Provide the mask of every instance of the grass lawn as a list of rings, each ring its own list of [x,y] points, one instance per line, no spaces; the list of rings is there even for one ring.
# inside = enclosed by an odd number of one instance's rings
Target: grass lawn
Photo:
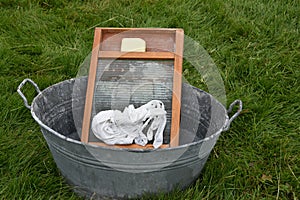
[[[197,0],[193,1],[185,0],[102,0],[74,1],[52,0],[0,0],[0,123],[0,199],[79,199],[60,175],[38,125],[32,118],[16,91],[17,87],[24,78],[31,78],[43,89],[53,84],[76,76],[78,68],[92,48],[94,27],[148,27],[183,28],[186,34],[204,47],[217,65],[224,81],[228,103],[240,98],[244,104],[244,111],[233,123],[229,131],[222,134],[198,180],[184,191],[176,191],[155,198],[160,199],[300,199],[300,33],[300,2],[296,0],[279,0],[275,1],[259,0]],[[201,88],[203,84],[201,77],[186,71],[188,67],[184,66],[186,77],[192,84]],[[25,87],[23,91],[31,100],[36,92],[30,87]]]

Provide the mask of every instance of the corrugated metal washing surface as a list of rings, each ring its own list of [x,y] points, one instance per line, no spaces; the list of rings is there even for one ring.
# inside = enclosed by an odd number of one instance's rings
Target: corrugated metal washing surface
[[[156,100],[160,100],[164,103],[167,114],[167,124],[164,133],[164,143],[166,144],[170,142],[170,135],[172,111],[172,99],[173,77],[174,70],[173,65],[173,61],[163,60],[122,60],[100,59],[97,70],[96,85],[94,95],[94,109],[92,115],[104,110],[122,110],[132,103],[136,108],[154,99]],[[96,139],[90,134],[90,142]]]

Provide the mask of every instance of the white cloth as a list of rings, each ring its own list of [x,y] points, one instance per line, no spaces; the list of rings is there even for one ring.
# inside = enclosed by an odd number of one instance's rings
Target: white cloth
[[[154,138],[153,145],[155,149],[161,146],[163,142],[163,133],[166,123],[166,113],[163,102],[158,100],[153,100],[138,108],[134,108],[134,106],[130,105],[123,110],[125,111],[122,112],[118,110],[110,110],[102,111],[95,115],[92,121],[92,131],[97,138],[110,145],[119,144],[132,144],[134,140],[134,142],[139,145],[144,146],[150,141]],[[143,131],[147,126],[150,123],[146,136]]]

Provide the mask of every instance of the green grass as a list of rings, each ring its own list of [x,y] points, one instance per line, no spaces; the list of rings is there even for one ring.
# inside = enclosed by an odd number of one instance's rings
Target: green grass
[[[0,5],[0,100],[1,107],[0,118],[0,199],[79,199],[61,177],[38,126],[16,92],[17,85],[25,78],[31,78],[43,89],[53,84],[76,76],[78,68],[92,48],[94,27],[176,27],[183,28],[186,34],[204,47],[213,59],[219,70],[224,81],[228,103],[239,98],[244,102],[244,111],[233,123],[230,130],[222,134],[198,180],[186,190],[158,196],[157,199],[300,199],[300,194],[300,82],[300,14],[300,3],[296,0],[263,1],[259,0],[206,0],[200,1],[164,0],[122,0],[84,1],[40,0],[1,0]],[[186,77],[193,85],[204,88],[202,79],[185,65],[184,69]],[[35,94],[32,88],[27,86],[23,89],[30,100]]]

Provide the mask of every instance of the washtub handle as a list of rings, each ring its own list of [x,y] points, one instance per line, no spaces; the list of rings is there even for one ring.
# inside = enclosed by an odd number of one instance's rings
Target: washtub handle
[[[23,80],[18,87],[17,91],[19,95],[20,95],[24,102],[25,106],[29,109],[31,109],[31,105],[29,105],[27,99],[23,93],[22,93],[21,89],[26,83],[27,82],[31,83],[34,87],[36,91],[38,94],[42,92],[40,90],[36,83],[32,80],[28,78],[27,78]]]
[[[239,107],[236,113],[231,117],[229,119],[223,128],[223,131],[227,131],[229,128],[232,121],[241,113],[242,109],[242,101],[238,99],[236,100],[230,104],[229,108],[228,108],[227,112],[228,116],[232,111],[232,110],[235,105],[239,105]]]

